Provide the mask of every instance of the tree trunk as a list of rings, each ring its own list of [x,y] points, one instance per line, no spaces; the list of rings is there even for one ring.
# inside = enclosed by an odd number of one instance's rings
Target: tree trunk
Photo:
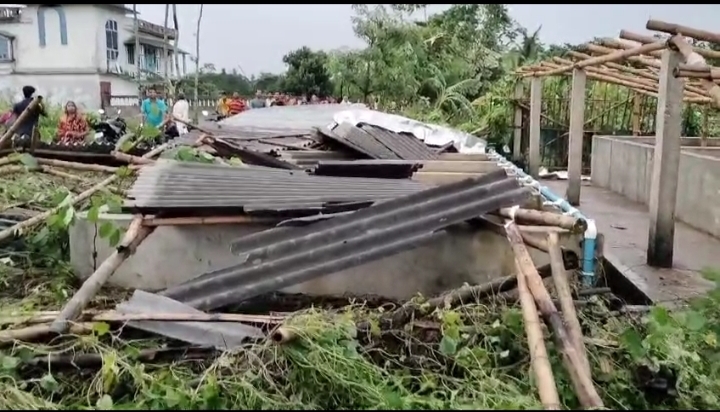
[[[169,70],[168,59],[168,50],[167,46],[168,38],[167,29],[168,31],[168,25],[170,6],[169,4],[166,4],[165,7],[164,23],[163,30],[163,65],[164,69],[163,73],[165,81],[169,82],[168,74]]]
[[[201,4],[197,21],[196,36],[196,52],[194,92],[194,102],[195,106],[194,115],[194,123],[197,124],[199,123],[199,117],[197,109],[198,103],[199,72],[199,68],[200,66],[199,62],[200,44],[200,30],[203,11],[203,4]]]

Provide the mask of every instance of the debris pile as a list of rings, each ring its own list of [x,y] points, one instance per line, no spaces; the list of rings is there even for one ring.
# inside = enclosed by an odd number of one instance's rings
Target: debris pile
[[[560,245],[560,235],[585,231],[585,220],[537,206],[539,197],[529,184],[483,154],[460,154],[452,143],[432,148],[409,133],[397,133],[374,125],[342,123],[329,128],[332,119],[285,127],[274,115],[309,109],[302,106],[254,110],[274,125],[195,127],[196,133],[138,156],[113,150],[113,158],[126,164],[124,168],[45,159],[39,154],[0,158],[0,174],[30,171],[59,176],[58,167],[114,174],[51,209],[19,221],[3,219],[0,241],[43,224],[65,206],[80,204],[110,186],[125,197],[122,209],[135,217],[109,256],[58,311],[10,316],[1,323],[13,326],[0,331],[0,342],[30,341],[45,342],[61,333],[91,334],[101,339],[98,323],[117,333],[148,333],[170,339],[171,346],[138,353],[137,362],[149,362],[186,355],[201,358],[221,382],[245,380],[244,389],[230,385],[215,390],[232,390],[244,398],[233,407],[289,407],[300,380],[336,387],[335,395],[305,405],[320,408],[382,408],[539,407],[555,410],[567,405],[594,408],[605,406],[593,378],[598,368],[586,349],[587,332],[578,316],[590,307],[618,316],[631,310],[604,288],[578,290],[570,271],[578,268],[578,255]],[[260,310],[251,303],[268,296],[281,296],[288,287],[406,251],[448,235],[446,230],[469,221],[476,230],[491,230],[506,236],[514,257],[516,274],[480,285],[465,285],[434,298],[395,302],[381,298],[378,308],[360,304],[329,312]],[[238,263],[205,273],[155,294],[139,290],[110,310],[87,309],[111,276],[160,225],[262,222],[271,228],[242,237],[228,244]],[[534,384],[526,383],[519,389],[504,381],[526,378],[510,370],[513,362],[523,364],[528,355]],[[441,385],[458,394],[458,400],[440,397],[425,404],[422,385]],[[69,357],[35,356],[27,364],[78,365],[80,354]],[[434,376],[435,382],[401,381],[395,369]],[[537,268],[527,248],[548,252],[550,265]],[[302,377],[293,375],[311,370],[308,363],[343,369],[344,379],[335,368]],[[461,388],[459,380],[479,380],[487,394]],[[243,372],[219,366],[223,356],[233,357],[232,364],[243,365]],[[188,377],[182,387],[206,388],[207,382]],[[119,399],[130,396],[107,391],[96,402]],[[269,362],[263,374],[251,372],[261,362]],[[526,225],[544,227],[548,231],[526,231]],[[543,320],[554,340],[546,343]],[[182,159],[182,151],[191,150],[195,159]],[[485,366],[496,376],[478,376]],[[98,360],[88,355],[85,364],[97,366]],[[134,176],[131,186],[120,184],[129,176]],[[268,340],[278,346],[252,344]],[[555,354],[563,369],[550,361]],[[558,391],[571,386],[573,395]],[[534,385],[539,397],[528,393]],[[105,369],[108,360],[98,359]],[[172,150],[175,158],[164,158]]]

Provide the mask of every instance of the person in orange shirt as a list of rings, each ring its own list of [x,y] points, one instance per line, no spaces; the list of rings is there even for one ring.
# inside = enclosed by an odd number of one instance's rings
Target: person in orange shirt
[[[247,106],[244,100],[242,100],[236,91],[232,96],[228,103],[228,111],[229,115],[235,115],[240,113],[246,110]]]

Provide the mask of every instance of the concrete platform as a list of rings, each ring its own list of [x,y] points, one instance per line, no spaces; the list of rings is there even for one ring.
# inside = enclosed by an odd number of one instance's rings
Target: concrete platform
[[[465,284],[479,284],[514,272],[514,257],[505,237],[492,232],[464,226],[459,226],[448,230],[446,236],[424,246],[357,267],[351,268],[286,289],[285,292],[334,295],[349,293],[360,295],[373,294],[399,299],[407,299],[418,293],[433,295]],[[269,228],[261,225],[236,225],[172,226],[158,227],[140,246],[136,254],[126,261],[112,277],[110,283],[120,287],[155,291],[179,284],[209,271],[230,266],[238,262],[238,258],[230,253],[230,242],[236,238]],[[112,251],[106,240],[95,237],[96,225],[84,220],[84,215],[80,213],[70,231],[71,261],[76,275],[83,279],[88,277]],[[106,215],[100,217],[126,227],[131,219],[130,215]],[[563,236],[562,244],[579,254],[579,237]],[[530,248],[530,252],[537,266],[549,263],[547,254]],[[97,251],[97,257],[93,260],[93,251]]]
[[[720,268],[720,240],[680,222],[676,222],[674,249],[674,269],[661,269],[650,267],[645,263],[648,240],[649,217],[647,207],[608,190],[592,186],[591,182],[582,182],[580,210],[588,217],[595,219],[599,232],[604,234],[604,257],[630,280],[655,303],[670,303],[687,300],[712,288],[713,284],[702,277],[700,271],[707,268]],[[564,196],[568,181],[557,180],[551,181],[545,179],[542,183],[560,196]]]

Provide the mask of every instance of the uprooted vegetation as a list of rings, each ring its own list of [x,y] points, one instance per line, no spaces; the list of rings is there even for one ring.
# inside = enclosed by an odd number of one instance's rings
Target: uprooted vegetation
[[[360,298],[331,302],[304,298],[292,308],[268,304],[263,310],[281,318],[286,341],[262,340],[225,354],[153,336],[123,326],[123,322],[93,322],[88,332],[42,340],[32,344],[5,339],[0,357],[0,407],[12,409],[72,409],[76,408],[159,409],[201,408],[268,409],[392,409],[539,408],[521,312],[514,297],[506,296],[474,300],[459,306],[430,309],[421,296],[413,299],[419,309],[408,323],[390,325],[379,320],[396,309],[396,303],[369,302]],[[671,312],[658,305],[645,314],[624,314],[618,307],[617,300],[594,295],[579,311],[594,380],[606,407],[629,409],[708,409],[718,407],[717,335],[720,288],[685,309]],[[72,277],[68,261],[67,226],[75,215],[63,208],[48,224],[23,234],[24,246],[3,244],[0,294],[3,334],[39,320],[30,319],[61,308],[80,283]],[[103,177],[87,173],[85,181],[65,181],[44,174],[28,173],[1,177],[3,207],[22,203],[29,209],[51,208],[63,199],[62,193],[81,191]],[[546,340],[561,400],[568,409],[579,406],[554,344]],[[92,309],[109,308],[127,296],[125,291],[105,288],[92,304]],[[90,209],[115,202],[109,193],[80,205],[76,209]],[[276,328],[276,322],[266,322],[265,330]]]

